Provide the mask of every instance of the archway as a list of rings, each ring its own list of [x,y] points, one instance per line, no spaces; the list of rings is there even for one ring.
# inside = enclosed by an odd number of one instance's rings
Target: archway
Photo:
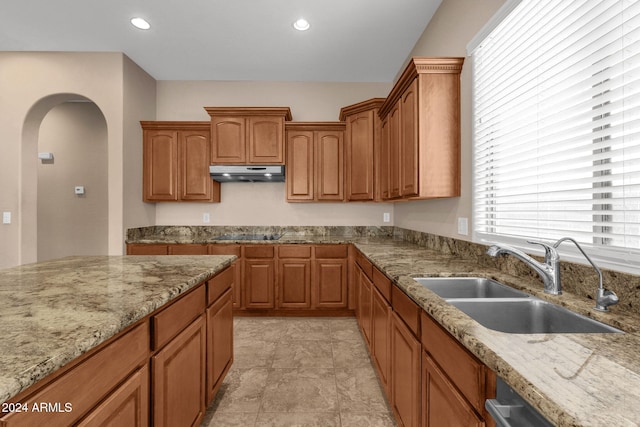
[[[22,209],[22,258],[38,261],[70,255],[106,255],[108,251],[108,188],[107,155],[107,123],[104,115],[96,104],[86,97],[75,94],[58,94],[44,97],[32,107],[26,117],[23,129],[22,160],[22,189],[37,189],[37,191],[23,191],[21,205],[32,209]],[[53,160],[39,159],[39,153],[52,153]],[[84,194],[76,194],[75,186],[84,187]]]

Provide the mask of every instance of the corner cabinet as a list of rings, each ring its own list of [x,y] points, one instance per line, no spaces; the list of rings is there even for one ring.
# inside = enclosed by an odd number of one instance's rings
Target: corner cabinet
[[[341,122],[290,122],[285,125],[286,131],[286,161],[287,169],[286,178],[287,202],[338,201],[344,201],[344,134],[345,124]]]
[[[143,129],[143,201],[148,202],[179,201],[220,202],[220,184],[212,180],[209,173],[210,141],[210,127],[208,122],[166,122],[144,121],[140,123]]]
[[[292,119],[289,107],[204,107],[211,118],[210,126],[211,132],[211,163],[216,164],[284,164],[285,160],[284,147],[284,123]]]
[[[383,152],[382,159],[387,158],[381,166],[385,170],[380,175],[387,181],[380,186],[389,189],[382,198],[386,200],[403,199],[425,199],[451,197],[458,197],[460,193],[460,75],[464,58],[437,58],[413,57],[379,111],[382,122],[382,134],[384,139],[381,144]]]
[[[378,116],[378,111],[384,102],[385,98],[374,98],[363,102],[342,108],[340,114],[340,119],[346,122],[345,142],[346,160],[346,200],[351,201],[366,201],[381,200],[380,173],[381,169],[379,164],[384,158],[381,152],[381,122]]]

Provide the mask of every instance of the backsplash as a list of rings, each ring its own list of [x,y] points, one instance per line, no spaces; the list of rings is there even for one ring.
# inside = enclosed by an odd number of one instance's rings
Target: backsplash
[[[446,237],[395,227],[394,232],[394,237],[443,253],[474,260],[480,264],[497,268],[506,273],[517,277],[528,276],[539,279],[538,274],[523,262],[512,256],[501,256],[496,258],[486,255],[487,246],[467,241]],[[640,276],[604,269],[602,269],[604,287],[615,292],[621,300],[618,305],[611,307],[611,311],[624,311],[635,314],[640,314]],[[597,274],[590,265],[583,265],[561,260],[561,278],[563,289],[573,294],[595,300],[595,293],[598,286],[598,278]],[[534,257],[542,261],[541,257]]]
[[[155,240],[167,243],[180,243],[186,241],[193,243],[206,243],[213,237],[228,234],[285,234],[289,236],[304,236],[308,235],[319,236],[364,237],[389,237],[393,236],[394,227],[358,226],[152,226],[132,229],[127,229],[126,242],[139,242],[147,240]]]

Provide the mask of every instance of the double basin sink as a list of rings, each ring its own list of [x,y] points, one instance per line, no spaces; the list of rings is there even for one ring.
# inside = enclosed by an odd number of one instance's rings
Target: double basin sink
[[[490,279],[474,277],[422,277],[413,279],[423,286],[435,293],[485,327],[501,332],[519,334],[580,333],[619,333],[623,331],[530,295]]]

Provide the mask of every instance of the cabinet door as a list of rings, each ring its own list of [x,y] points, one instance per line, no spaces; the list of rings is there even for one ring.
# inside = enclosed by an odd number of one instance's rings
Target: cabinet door
[[[441,426],[462,427],[483,427],[485,424],[461,395],[458,391],[450,382],[445,375],[433,360],[427,354],[423,352],[422,359],[422,391],[423,395],[422,418],[422,427],[437,427]]]
[[[359,269],[359,286],[358,309],[359,318],[358,319],[363,335],[368,346],[371,348],[371,336],[372,296],[373,284],[363,272]]]
[[[206,400],[207,404],[211,402],[219,388],[224,375],[230,367],[233,359],[233,314],[232,291],[230,289],[206,310],[207,325],[207,387]]]
[[[203,417],[205,408],[206,349],[206,330],[204,316],[200,316],[170,342],[152,358],[153,396],[154,400],[153,409],[153,426],[160,427],[193,426],[199,424]]]
[[[141,427],[147,427],[149,423],[149,366],[145,365],[134,373],[99,405],[90,412],[81,422],[76,425],[79,427],[118,427],[122,426]]]
[[[391,110],[388,115],[389,137],[389,166],[388,170],[389,190],[389,198],[395,198],[400,197],[400,163],[401,159],[400,154],[400,143],[401,125],[400,118],[401,116],[399,100]]]
[[[418,96],[417,92],[418,86],[417,78],[403,94],[400,101],[400,106],[401,112],[400,119],[401,123],[400,142],[400,196],[405,197],[414,196],[418,194],[418,177],[419,173],[418,158],[418,128],[419,124],[418,111]]]
[[[212,117],[211,122],[211,162],[221,164],[246,163],[246,121],[244,117]]]
[[[286,175],[287,201],[310,201],[314,199],[314,156],[313,131],[289,131],[287,134],[287,150]]]
[[[179,196],[180,200],[191,201],[220,201],[220,195],[219,183],[212,180],[209,174],[210,156],[210,132],[206,131],[179,131],[180,171],[180,192]]]
[[[315,145],[316,172],[315,177],[316,199],[320,201],[326,200],[335,201],[344,201],[344,132],[336,131],[317,131]]]
[[[266,260],[246,259],[244,262],[244,286],[245,308],[275,308],[274,287],[274,279],[275,261],[272,259]]]
[[[178,178],[178,132],[167,130],[145,130],[143,138],[144,151],[143,184],[143,201],[174,201],[178,200],[178,190],[177,186]]]
[[[348,117],[346,127],[346,160],[347,200],[361,201],[372,200],[374,196],[373,183],[374,151],[374,137],[373,133],[374,119],[374,111],[366,111]]]
[[[421,346],[418,340],[395,312],[392,314],[391,331],[391,406],[401,427],[419,427],[420,421],[421,399],[420,395],[421,389],[420,379],[421,371]]]
[[[248,163],[257,164],[284,164],[284,118],[280,117],[262,116],[256,116],[247,118],[249,128]]]
[[[382,200],[386,200],[390,198],[389,187],[390,149],[389,151],[390,143],[390,131],[389,118],[387,117],[382,121],[381,128],[381,142],[379,159],[378,164],[379,170],[377,174],[378,180],[379,193]]]
[[[278,274],[278,308],[311,308],[311,261],[302,259],[280,259],[278,262],[279,267]]]
[[[390,394],[389,381],[390,367],[390,350],[391,342],[390,338],[391,326],[391,307],[380,293],[374,287],[372,297],[372,349],[371,354],[378,370],[379,377],[388,397]]]
[[[347,295],[348,290],[347,285],[347,267],[348,261],[345,259],[319,259],[314,261],[313,276],[314,276],[313,285],[313,306],[316,308],[346,308],[348,304]]]

